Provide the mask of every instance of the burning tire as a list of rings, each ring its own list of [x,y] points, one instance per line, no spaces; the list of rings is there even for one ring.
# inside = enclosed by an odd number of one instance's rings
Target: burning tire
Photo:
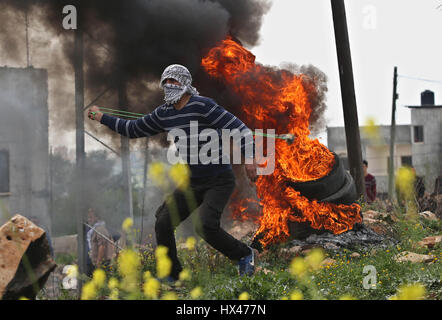
[[[333,167],[329,174],[319,179],[311,181],[303,182],[292,182],[288,184],[296,190],[301,193],[301,195],[311,200],[315,199],[319,201],[326,198],[333,197],[334,194],[341,190],[346,182],[346,173],[342,159],[337,155],[333,153],[335,160]]]
[[[357,200],[357,192],[355,184],[353,178],[349,172],[345,172],[344,177],[344,183],[342,187],[336,192],[328,197],[321,199],[320,202],[327,202],[337,204],[342,204],[349,205],[353,203]]]
[[[316,200],[319,202],[326,202],[336,204],[352,205],[357,199],[357,193],[354,181],[350,173],[345,170],[342,159],[334,153],[335,159],[335,163],[330,173],[326,176],[319,179],[302,183],[290,183],[290,186],[310,200]],[[288,222],[291,240],[295,239],[302,240],[313,234],[322,234],[330,231],[323,229],[315,229],[311,227],[310,222]],[[251,247],[256,249],[262,252],[263,248],[259,241],[263,236],[263,234],[257,234],[252,242]]]

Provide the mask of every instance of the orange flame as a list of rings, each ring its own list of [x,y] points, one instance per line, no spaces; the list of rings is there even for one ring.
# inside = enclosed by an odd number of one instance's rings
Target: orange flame
[[[359,205],[337,205],[329,203],[319,203],[315,200],[311,201],[289,186],[287,182],[299,182],[315,180],[327,175],[334,165],[334,154],[316,139],[310,139],[309,120],[311,113],[310,96],[316,92],[315,86],[309,78],[303,75],[296,75],[288,71],[268,67],[255,63],[255,56],[231,38],[227,38],[218,46],[210,50],[206,57],[202,59],[202,65],[209,75],[220,79],[240,97],[242,105],[240,118],[251,128],[275,129],[277,134],[292,133],[297,137],[292,145],[280,140],[275,141],[275,170],[273,174],[260,176],[256,183],[258,196],[260,200],[261,213],[258,220],[259,226],[256,234],[265,234],[260,241],[264,246],[286,240],[290,236],[287,222],[309,222],[313,228],[331,230],[335,235],[351,229],[354,224],[361,221]],[[234,209],[234,216],[243,216],[249,200],[233,201],[230,207]]]

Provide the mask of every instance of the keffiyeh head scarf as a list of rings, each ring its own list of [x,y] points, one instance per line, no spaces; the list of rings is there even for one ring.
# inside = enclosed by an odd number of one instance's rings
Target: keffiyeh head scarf
[[[164,100],[169,104],[173,104],[179,101],[185,93],[189,93],[192,95],[199,95],[199,92],[191,85],[192,81],[192,77],[188,69],[180,64],[174,64],[167,67],[164,71],[161,77],[160,83],[160,87],[164,90],[165,94]],[[179,82],[181,85],[170,84],[166,84],[165,81],[167,79],[173,79]]]

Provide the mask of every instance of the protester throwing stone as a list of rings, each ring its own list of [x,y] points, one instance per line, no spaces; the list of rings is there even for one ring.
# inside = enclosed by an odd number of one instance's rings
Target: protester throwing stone
[[[256,181],[257,175],[257,168],[254,159],[254,145],[252,132],[242,121],[220,106],[214,100],[199,95],[198,91],[192,86],[192,77],[188,69],[181,65],[175,64],[167,67],[161,76],[160,87],[164,90],[165,104],[158,107],[152,112],[137,120],[126,120],[105,114],[96,106],[90,108],[88,117],[101,123],[120,134],[132,138],[148,137],[163,132],[169,132],[175,129],[182,129],[192,145],[192,124],[198,124],[198,136],[204,129],[213,128],[220,137],[222,129],[237,130],[242,134],[241,143],[241,151],[247,160],[245,166],[247,175],[251,181]],[[185,156],[191,172],[190,187],[195,197],[198,210],[199,220],[196,231],[207,243],[230,259],[238,262],[239,274],[251,276],[255,270],[256,251],[244,243],[236,239],[221,228],[220,221],[222,213],[235,187],[235,177],[233,173],[231,164],[222,161],[226,155],[220,151],[218,160],[203,164],[200,159],[195,163],[192,159],[193,155],[192,150],[200,152],[201,146],[199,141],[197,146],[190,145]],[[172,270],[168,281],[177,281],[182,268],[178,259],[174,231],[181,222],[188,218],[195,208],[189,208],[183,190],[176,189],[157,210],[155,228],[157,244],[168,248],[168,255],[172,262]],[[169,204],[174,201],[178,210],[178,217],[174,217],[169,208]],[[252,150],[251,154],[245,150]]]

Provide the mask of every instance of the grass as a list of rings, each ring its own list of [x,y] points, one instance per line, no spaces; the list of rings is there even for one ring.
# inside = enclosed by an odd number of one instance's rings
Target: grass
[[[334,264],[322,267],[308,275],[309,283],[305,284],[290,274],[289,269],[291,259],[281,254],[277,247],[285,247],[282,245],[274,248],[260,260],[259,264],[266,269],[266,274],[263,270],[258,272],[251,278],[241,278],[237,276],[237,271],[231,262],[216,255],[211,260],[216,262],[216,269],[211,270],[209,261],[199,263],[194,270],[195,277],[186,287],[200,286],[204,292],[203,299],[237,299],[242,292],[248,292],[251,299],[262,299],[273,300],[288,297],[295,290],[301,291],[305,299],[312,299],[311,285],[321,299],[337,300],[345,295],[349,295],[356,299],[385,300],[396,294],[399,287],[408,284],[420,283],[425,286],[427,293],[426,299],[441,299],[442,287],[441,281],[442,269],[440,261],[442,257],[442,248],[440,244],[432,249],[416,248],[415,243],[426,236],[434,235],[436,230],[440,233],[440,223],[422,221],[422,223],[401,222],[395,227],[403,240],[394,246],[383,249],[362,249],[349,251],[345,249],[337,252],[326,251],[326,256],[336,261]],[[399,263],[394,260],[395,255],[404,251],[412,251],[417,253],[434,255],[435,259],[430,263],[417,263],[405,262]],[[363,280],[366,275],[363,271],[365,266],[374,266],[376,270],[376,289],[364,289]],[[191,254],[181,254],[184,266],[190,267],[196,257]],[[350,257],[353,252],[359,253],[360,257]],[[212,251],[206,247],[207,252]]]
[[[260,256],[258,264],[260,268],[253,277],[239,277],[235,264],[201,240],[197,242],[192,250],[185,248],[185,239],[178,240],[179,247],[178,254],[183,266],[191,275],[189,279],[180,281],[176,288],[162,285],[156,298],[161,298],[170,293],[176,294],[171,298],[183,299],[234,300],[247,291],[250,300],[277,300],[294,298],[296,293],[296,298],[337,300],[343,298],[349,298],[365,300],[387,300],[397,294],[399,288],[405,285],[419,284],[425,287],[425,299],[439,300],[442,296],[442,286],[441,282],[442,268],[440,261],[442,257],[442,247],[441,243],[430,249],[417,246],[417,242],[428,236],[441,235],[442,221],[431,221],[420,218],[416,220],[407,220],[399,214],[399,220],[395,222],[388,218],[386,219],[393,230],[394,237],[399,241],[396,245],[384,248],[368,248],[364,247],[334,251],[323,250],[324,258],[334,259],[334,263],[310,270],[301,277],[290,272],[290,265],[295,257],[282,248],[289,248],[289,243],[272,246]],[[148,270],[153,276],[158,273],[154,247],[143,247],[140,251],[139,274],[136,278],[139,282],[137,292],[127,293],[120,289],[118,299],[144,299],[142,275]],[[396,262],[394,257],[405,250],[421,254],[433,255],[434,259],[429,263]],[[376,269],[376,278],[370,281],[371,289],[364,289],[364,279],[368,274],[363,271],[368,265]],[[111,267],[105,270],[107,280],[114,276],[122,284],[125,280],[118,271],[118,266],[115,262]],[[111,291],[105,287],[95,296],[107,300],[111,295]],[[58,257],[58,262],[72,262],[72,257]],[[200,294],[194,296],[194,288],[199,288]],[[355,258],[354,252],[359,253]],[[64,295],[61,299],[68,297]]]

